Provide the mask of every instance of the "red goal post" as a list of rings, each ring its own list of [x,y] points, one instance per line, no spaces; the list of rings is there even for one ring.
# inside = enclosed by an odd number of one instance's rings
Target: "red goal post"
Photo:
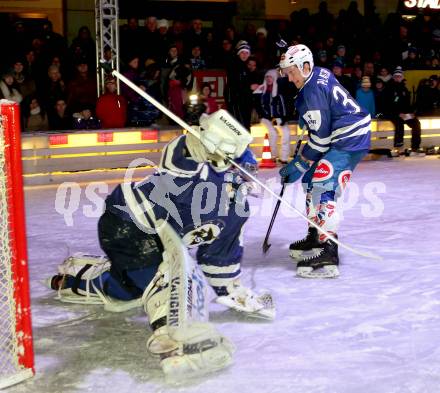
[[[21,134],[19,105],[13,102],[5,100],[0,100],[0,389],[18,383],[34,374],[34,367],[30,305],[28,266],[25,219],[21,155]]]

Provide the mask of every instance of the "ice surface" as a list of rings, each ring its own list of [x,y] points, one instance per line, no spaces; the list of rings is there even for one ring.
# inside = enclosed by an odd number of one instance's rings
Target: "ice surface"
[[[272,323],[247,319],[212,303],[211,319],[237,346],[234,364],[228,369],[184,386],[170,387],[164,383],[157,361],[146,354],[145,343],[149,334],[142,309],[119,314],[108,314],[99,307],[62,304],[53,299],[53,293],[42,286],[41,281],[55,271],[57,265],[70,253],[77,251],[97,253],[96,217],[85,217],[81,208],[87,203],[83,184],[80,208],[73,216],[73,226],[69,227],[55,209],[56,187],[33,188],[26,191],[33,318],[37,374],[33,379],[7,390],[11,392],[210,392],[371,393],[435,393],[440,391],[440,239],[439,224],[440,160],[436,157],[362,163],[354,175],[355,186],[347,194],[348,206],[340,232],[340,240],[376,253],[384,257],[381,262],[364,259],[341,249],[341,277],[333,280],[308,280],[295,277],[294,265],[288,255],[288,243],[305,235],[306,225],[299,217],[288,217],[284,208],[277,219],[271,238],[272,245],[266,257],[262,255],[261,248],[271,212],[270,200],[250,198],[255,212],[263,204],[265,214],[257,213],[249,220],[245,235],[244,281],[256,289],[271,289],[277,304],[277,319]],[[375,193],[378,202],[373,204],[367,190],[373,186],[387,188],[384,194]],[[302,207],[302,200],[295,187],[290,187],[288,195]],[[267,179],[277,174],[275,170],[260,172],[260,178]],[[382,205],[384,209],[381,215],[374,217]],[[373,209],[372,217],[364,216]],[[355,202],[357,190],[360,198]]]

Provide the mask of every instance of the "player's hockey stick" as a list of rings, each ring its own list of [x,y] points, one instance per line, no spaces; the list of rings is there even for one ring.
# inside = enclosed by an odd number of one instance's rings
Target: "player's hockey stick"
[[[299,210],[285,200],[281,198],[267,186],[258,179],[251,173],[227,156],[221,151],[216,151],[217,154],[239,170],[249,178],[258,184],[270,194],[291,210],[295,212],[312,226],[316,228],[318,232],[324,235],[338,245],[360,256],[381,261],[382,258],[372,253],[365,251],[361,251],[343,243],[334,237],[329,233],[320,227],[313,221],[307,217]],[[198,131],[194,130],[192,127],[179,117],[128,79],[118,71],[113,70],[112,75],[116,77],[169,117],[185,129],[196,137],[200,139],[200,135]]]
[[[283,182],[281,190],[279,196],[280,199],[278,199],[272,215],[270,223],[263,243],[262,250],[263,248],[263,252],[265,255],[271,246],[268,241],[269,241],[269,237],[281,203],[281,198],[282,200],[283,196],[287,183]],[[300,136],[298,139],[297,143],[293,157],[293,159],[295,159],[299,151],[301,144],[303,140],[304,132],[304,127],[303,129],[302,127]]]

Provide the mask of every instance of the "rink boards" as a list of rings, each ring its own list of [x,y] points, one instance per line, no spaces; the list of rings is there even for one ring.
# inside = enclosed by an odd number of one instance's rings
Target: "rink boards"
[[[134,173],[141,175],[152,171],[159,162],[161,152],[166,143],[183,132],[181,128],[149,129],[126,129],[112,130],[90,130],[66,132],[46,132],[22,133],[22,147],[24,182],[28,185],[58,184],[67,181],[102,181],[114,179],[123,179],[127,167],[135,165]],[[372,121],[372,136],[371,140],[373,149],[389,149],[393,147],[394,127],[390,121]],[[422,129],[422,147],[440,146],[440,118],[420,118]],[[266,131],[262,124],[253,125],[251,131],[254,138],[251,147],[257,157],[261,157],[263,142]],[[291,124],[291,142],[293,151],[297,136],[297,124]],[[405,146],[410,147],[411,132],[405,132]]]

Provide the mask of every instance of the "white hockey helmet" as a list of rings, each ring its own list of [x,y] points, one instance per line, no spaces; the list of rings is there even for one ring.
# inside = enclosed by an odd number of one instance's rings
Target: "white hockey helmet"
[[[299,45],[290,46],[286,52],[282,55],[280,61],[279,66],[281,70],[288,67],[293,66],[297,66],[302,76],[306,79],[309,75],[304,75],[304,63],[309,63],[310,67],[310,71],[312,71],[314,66],[313,55],[309,48],[302,44],[297,44]]]

